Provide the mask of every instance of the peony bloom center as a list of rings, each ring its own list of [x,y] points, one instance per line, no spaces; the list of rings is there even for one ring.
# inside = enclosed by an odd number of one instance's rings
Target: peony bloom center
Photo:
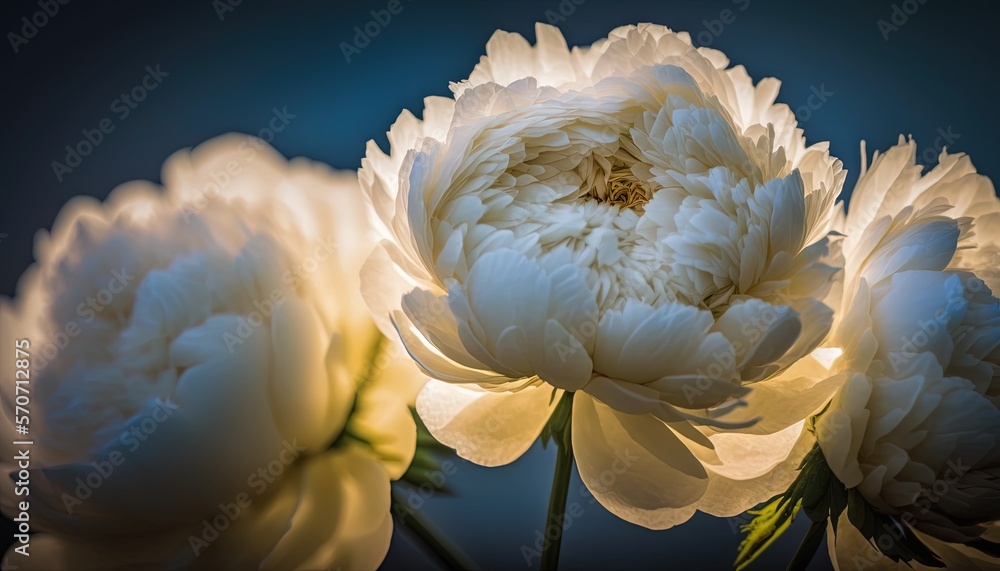
[[[631,167],[639,162],[628,153],[620,152],[608,160],[602,157],[595,157],[598,167],[595,171],[589,192],[582,199],[599,202],[624,209],[630,209],[641,215],[644,211],[644,207],[652,197],[654,190],[649,183],[637,177]],[[626,155],[626,158],[619,158],[618,154]]]

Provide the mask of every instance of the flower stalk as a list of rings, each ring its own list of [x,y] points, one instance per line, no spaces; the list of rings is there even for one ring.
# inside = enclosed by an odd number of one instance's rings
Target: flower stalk
[[[542,551],[540,569],[546,571],[557,569],[561,545],[570,477],[572,472],[573,458],[571,427],[571,417],[573,392],[565,392],[557,406],[545,435],[555,441],[557,448],[556,462],[544,534],[549,540],[545,543]],[[553,537],[549,538],[549,529],[556,530]]]
[[[480,569],[464,552],[437,530],[431,522],[422,516],[419,512],[408,507],[406,497],[393,485],[392,494],[393,508],[392,512],[403,525],[420,543],[448,569],[457,570],[476,570]]]

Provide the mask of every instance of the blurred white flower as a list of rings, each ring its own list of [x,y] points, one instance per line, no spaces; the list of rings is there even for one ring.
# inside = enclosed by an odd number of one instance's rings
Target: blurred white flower
[[[901,139],[900,144],[876,159],[859,180],[846,218],[844,310],[829,341],[844,351],[834,368],[852,375],[816,423],[816,436],[831,470],[846,487],[855,488],[879,512],[896,518],[939,556],[948,568],[996,568],[985,540],[996,542],[1000,537],[994,522],[1000,518],[1000,419],[996,398],[1000,393],[1000,303],[987,285],[997,286],[996,262],[1000,235],[1000,203],[989,180],[977,174],[966,156],[942,154],[939,165],[923,176],[915,161],[916,144]],[[882,556],[846,521],[846,512],[835,536],[830,535],[830,554],[841,568],[911,568]]]
[[[692,47],[689,35],[653,25],[621,27],[591,47],[568,49],[558,29],[538,24],[535,47],[518,35],[497,31],[469,79],[453,85],[454,98],[427,98],[422,122],[405,111],[389,131],[389,155],[370,142],[359,176],[379,219],[383,240],[362,273],[366,299],[384,333],[396,328],[412,357],[433,378],[418,398],[418,411],[436,437],[476,463],[492,466],[514,461],[538,436],[564,391],[575,391],[572,434],[580,475],[604,506],[625,519],[654,529],[685,522],[696,509],[731,516],[783,489],[787,481],[774,475],[776,464],[793,476],[800,422],[827,400],[840,381],[809,355],[829,332],[833,311],[824,302],[838,269],[828,236],[841,212],[835,201],[844,180],[841,165],[822,144],[807,147],[788,107],[774,104],[779,82],[770,78],[757,84],[718,51]]]
[[[402,475],[414,453],[415,427],[405,399],[415,397],[421,377],[408,359],[390,359],[358,292],[360,267],[375,243],[355,176],[301,159],[287,161],[260,140],[228,134],[172,156],[163,167],[163,187],[136,181],[115,189],[104,204],[88,198],[74,199],[60,213],[51,234],[40,232],[36,240],[36,264],[21,278],[16,299],[0,301],[0,340],[8,348],[19,338],[30,339],[33,362],[31,433],[31,523],[35,530],[29,559],[9,552],[10,561],[23,569],[192,568],[217,569],[375,569],[387,552],[391,530],[389,481]],[[4,514],[18,513],[11,483],[12,386],[4,377]],[[13,350],[3,352],[4,376],[14,371]]]

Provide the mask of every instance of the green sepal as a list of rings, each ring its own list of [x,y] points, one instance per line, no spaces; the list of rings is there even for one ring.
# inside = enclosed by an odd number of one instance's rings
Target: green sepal
[[[939,568],[945,566],[938,556],[915,535],[909,527],[898,521],[895,517],[877,512],[861,495],[856,489],[849,490],[848,519],[867,541],[877,549],[881,554],[895,562],[908,562],[915,561],[923,566]]]
[[[547,447],[550,440],[556,435],[562,435],[564,441],[559,443],[567,446],[572,443],[566,441],[570,436],[570,431],[565,429],[571,418],[572,410],[572,393],[567,391],[559,401],[549,420],[542,429],[540,436],[543,448]],[[554,390],[551,399],[555,398],[556,390]]]
[[[789,565],[789,570],[805,568],[821,544],[828,521],[836,535],[840,518],[847,509],[848,520],[869,543],[894,562],[916,562],[929,567],[943,567],[942,563],[935,553],[928,547],[905,525],[892,516],[880,513],[866,501],[856,488],[847,489],[830,469],[820,447],[816,444],[799,465],[799,473],[786,492],[773,498],[762,509],[747,511],[756,517],[748,524],[741,527],[748,534],[738,547],[739,551],[734,565],[737,570],[742,570],[752,562],[786,531],[800,510],[813,522]],[[1000,545],[984,541],[981,550],[985,553],[1000,552]]]

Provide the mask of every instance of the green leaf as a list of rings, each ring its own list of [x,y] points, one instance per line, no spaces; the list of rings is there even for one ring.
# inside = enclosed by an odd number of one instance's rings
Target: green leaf
[[[829,488],[830,502],[829,519],[831,523],[833,531],[836,535],[839,519],[843,511],[847,508],[848,500],[848,491],[843,485],[831,485]],[[835,484],[840,484],[840,482],[834,478]]]
[[[868,510],[866,508],[866,503],[861,494],[853,490],[849,492],[848,507],[848,519],[853,526],[864,534],[870,530],[870,525],[867,519]]]
[[[788,571],[804,571],[815,555],[825,536],[826,526],[826,522],[813,521],[809,529],[800,544],[788,566]]]
[[[849,493],[848,510],[848,519],[870,544],[876,548],[881,554],[895,562],[916,562],[929,567],[943,567],[944,565],[935,553],[928,547],[905,525],[892,516],[878,512],[866,501],[856,489],[850,489]]]
[[[747,512],[756,517],[741,529],[748,534],[740,544],[738,556],[734,564],[737,570],[742,570],[750,564],[786,531],[800,510],[813,522],[790,563],[789,569],[804,569],[822,542],[828,521],[836,535],[839,519],[846,509],[849,523],[857,529],[869,543],[894,562],[916,562],[929,567],[943,566],[936,554],[929,548],[906,526],[890,515],[881,513],[868,503],[857,489],[847,489],[830,469],[820,447],[816,444],[800,463],[798,475],[785,493],[773,498],[761,509]],[[985,542],[980,549],[987,553],[1000,552],[1000,545]]]
[[[747,513],[757,516],[740,529],[748,534],[738,546],[738,553],[734,566],[737,571],[744,569],[755,560],[775,541],[784,533],[791,524],[798,511],[800,502],[793,503],[785,496],[779,495],[758,510],[752,510]]]
[[[818,522],[825,522],[830,509],[831,496],[828,491],[830,479],[829,469],[817,444],[803,459],[799,466],[799,473],[786,492],[771,499],[762,509],[747,512],[757,516],[741,529],[749,534],[738,547],[739,551],[734,565],[738,571],[749,565],[784,533],[794,520],[800,509],[804,509],[811,521]]]

